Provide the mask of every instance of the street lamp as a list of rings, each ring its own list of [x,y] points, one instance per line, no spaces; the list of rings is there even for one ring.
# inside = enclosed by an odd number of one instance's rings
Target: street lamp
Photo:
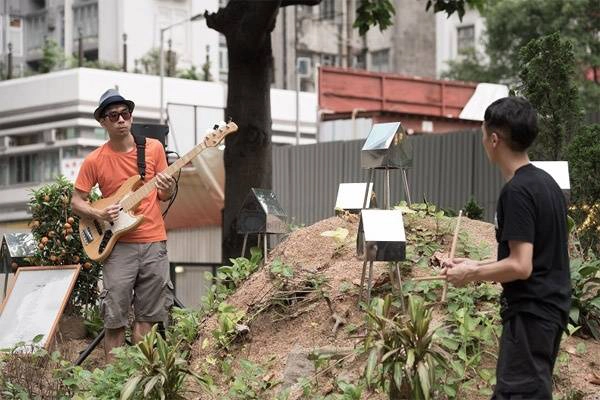
[[[160,114],[160,124],[164,124],[164,115],[163,108],[164,90],[163,86],[164,76],[164,54],[163,50],[164,42],[164,32],[176,26],[180,25],[189,21],[191,22],[199,20],[204,18],[204,14],[197,14],[189,18],[187,18],[178,22],[172,24],[160,29],[160,47],[159,51],[160,63],[160,106],[159,110]]]

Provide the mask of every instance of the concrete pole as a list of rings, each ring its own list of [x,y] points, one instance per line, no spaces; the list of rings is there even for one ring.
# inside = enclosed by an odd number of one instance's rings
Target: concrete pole
[[[64,0],[64,53],[67,58],[71,57],[73,53],[73,8],[72,6],[73,0]]]
[[[296,145],[300,145],[300,136],[301,138],[299,123],[299,100],[300,82],[300,78],[298,68],[298,57],[297,53],[298,41],[298,25],[299,21],[298,14],[298,5],[294,6],[295,30],[294,53],[294,68],[296,80],[296,115],[295,127],[296,131]]]
[[[159,108],[160,124],[164,124],[164,114],[163,110],[164,104],[163,105],[164,99],[164,91],[163,87],[164,75],[164,34],[165,30],[164,28],[160,30],[160,44],[159,48],[160,82],[160,106]]]

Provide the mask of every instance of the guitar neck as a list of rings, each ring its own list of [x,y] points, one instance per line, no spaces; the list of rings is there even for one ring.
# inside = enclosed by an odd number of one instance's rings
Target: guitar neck
[[[121,205],[126,212],[133,209],[156,188],[157,177],[155,176],[130,195],[121,201]],[[168,167],[161,173],[172,176],[191,161],[194,158],[200,154],[206,147],[204,142],[196,146],[190,151]]]

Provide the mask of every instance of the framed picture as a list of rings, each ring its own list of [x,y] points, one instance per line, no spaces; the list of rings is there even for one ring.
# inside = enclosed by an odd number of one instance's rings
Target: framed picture
[[[17,271],[13,285],[0,307],[0,350],[11,349],[20,342],[30,346],[36,336],[42,335],[42,339],[36,343],[48,349],[52,343],[60,319],[77,279],[80,269],[79,265],[63,266],[21,267]]]

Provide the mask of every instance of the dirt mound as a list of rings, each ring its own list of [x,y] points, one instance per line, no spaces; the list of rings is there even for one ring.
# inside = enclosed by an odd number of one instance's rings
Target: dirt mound
[[[218,327],[217,315],[210,316],[202,323],[199,339],[192,350],[191,364],[192,370],[201,371],[206,367],[206,359],[227,354],[235,360],[247,359],[268,369],[266,376],[277,381],[285,381],[291,355],[318,349],[343,353],[357,346],[356,328],[364,323],[364,314],[357,306],[363,261],[356,256],[356,239],[358,220],[357,215],[345,215],[324,220],[293,232],[269,253],[266,263],[226,299],[227,303],[244,312],[248,320],[249,332],[226,351],[217,349],[211,332]],[[440,256],[449,253],[455,218],[444,218],[405,216],[407,239],[412,232],[436,231]],[[461,229],[473,246],[487,246],[491,257],[495,257],[496,247],[494,226],[484,222],[462,218]],[[593,387],[586,383],[585,376],[590,373],[590,366],[582,357],[578,371],[564,366],[559,367],[565,383],[574,384],[586,393],[592,393]],[[389,289],[389,263],[375,262],[374,267],[374,289],[376,296]],[[283,281],[272,274],[271,268],[276,259],[292,267],[293,277]],[[413,276],[437,274],[428,261],[424,268],[411,267],[403,272],[405,280]],[[350,381],[356,381],[365,365],[358,362],[341,373]],[[348,234],[342,243],[320,234],[340,228],[347,229]],[[445,312],[439,305],[434,311],[435,319],[443,323]],[[588,346],[596,360],[600,359],[600,346]],[[487,398],[475,395],[469,399]],[[324,387],[320,393],[326,393],[328,389]]]

